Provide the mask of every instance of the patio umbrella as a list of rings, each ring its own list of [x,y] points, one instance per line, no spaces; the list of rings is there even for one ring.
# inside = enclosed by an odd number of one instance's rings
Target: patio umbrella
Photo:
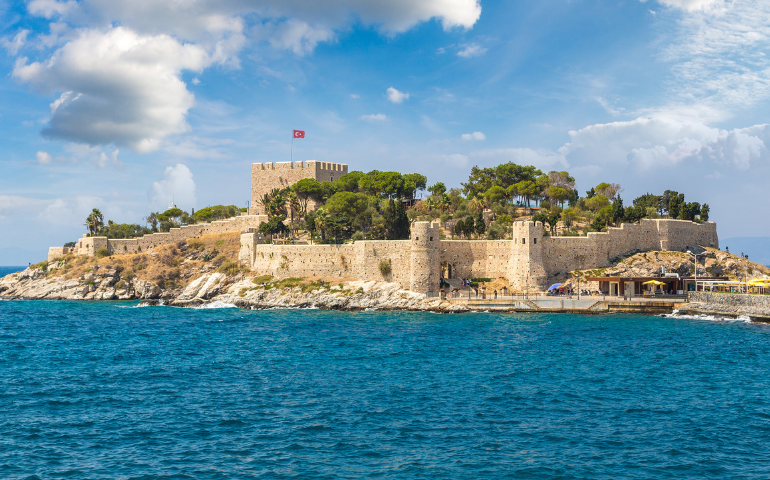
[[[654,285],[658,286],[665,285],[665,282],[662,282],[654,280],[651,280],[649,281],[641,283],[644,285]]]
[[[549,287],[548,290],[549,291],[553,290],[561,286],[563,284],[559,283],[556,283]]]

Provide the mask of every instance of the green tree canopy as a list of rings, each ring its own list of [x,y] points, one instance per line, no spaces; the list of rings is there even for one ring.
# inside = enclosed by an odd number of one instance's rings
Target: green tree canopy
[[[352,219],[356,217],[367,209],[369,205],[369,198],[366,194],[343,191],[335,193],[332,197],[328,199],[325,205],[326,210],[331,214],[339,213],[343,213],[347,215]]]
[[[291,189],[296,195],[299,201],[303,214],[307,214],[307,207],[310,200],[320,201],[323,193],[323,185],[315,179],[309,178],[300,180],[290,187]],[[340,180],[350,174],[346,174],[338,180]]]
[[[353,171],[343,175],[339,178],[333,182],[336,192],[359,192],[359,183],[361,179],[365,174],[361,171]]]

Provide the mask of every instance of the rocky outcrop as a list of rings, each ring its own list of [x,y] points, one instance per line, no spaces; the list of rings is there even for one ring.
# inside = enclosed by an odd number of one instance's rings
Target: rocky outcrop
[[[153,299],[160,298],[163,292],[159,287],[147,281],[137,279],[121,280],[117,271],[104,269],[99,273],[90,273],[81,279],[70,279],[65,276],[57,276],[39,269],[29,268],[23,271],[0,278],[0,297],[10,299],[41,299],[64,300],[110,300]]]
[[[451,304],[447,301],[402,289],[395,283],[354,281],[339,285],[311,289],[299,287],[287,288],[275,288],[256,286],[250,277],[239,275],[230,277],[218,272],[204,274],[191,282],[182,290],[162,290],[152,283],[134,278],[128,281],[121,279],[113,269],[91,274],[79,280],[49,275],[38,269],[29,269],[0,279],[0,296],[9,299],[94,300],[125,300],[136,299],[152,301],[166,300],[166,304],[182,307],[192,307],[217,302],[229,304],[244,308],[264,309],[275,308],[314,308],[355,311],[372,310],[403,310],[449,312],[460,312],[468,310],[464,305]]]

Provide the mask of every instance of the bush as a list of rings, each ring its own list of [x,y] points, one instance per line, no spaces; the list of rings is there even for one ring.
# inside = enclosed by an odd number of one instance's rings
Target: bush
[[[218,272],[223,273],[229,275],[235,275],[241,272],[242,265],[238,262],[228,262],[230,261],[224,263],[219,267]]]
[[[228,258],[223,255],[220,255],[214,259],[212,263],[215,265],[219,266],[226,262]]]
[[[105,247],[102,247],[96,250],[96,258],[101,258],[106,257],[110,255],[110,253],[109,249]]]
[[[202,250],[204,247],[204,243],[202,240],[195,238],[189,238],[191,239],[187,239],[187,245],[191,248],[192,248],[196,250]]]
[[[388,277],[391,273],[392,272],[392,268],[390,260],[384,260],[384,259],[379,262],[379,269],[383,278],[384,278]]]
[[[257,285],[271,281],[273,277],[270,275],[261,275],[253,278],[252,282]]]
[[[364,234],[360,231],[356,231],[351,237],[352,240],[356,241],[360,240],[364,240]]]

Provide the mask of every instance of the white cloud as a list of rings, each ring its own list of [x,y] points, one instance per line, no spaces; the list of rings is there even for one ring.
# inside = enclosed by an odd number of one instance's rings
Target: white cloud
[[[42,221],[59,225],[82,225],[86,218],[93,208],[101,208],[103,214],[108,215],[108,211],[103,209],[103,199],[95,196],[80,195],[78,196],[63,198],[58,198],[48,202],[48,205],[38,214],[37,219]]]
[[[614,116],[617,116],[623,113],[625,109],[621,107],[617,108],[615,107],[602,97],[598,97],[596,100],[607,112]]]
[[[461,135],[461,139],[465,141],[481,141],[486,140],[486,136],[484,133],[480,132],[477,132],[479,131],[467,134],[463,134]]]
[[[36,159],[37,163],[42,165],[49,164],[53,160],[52,156],[48,153],[43,151],[38,151],[36,154]]]
[[[709,8],[723,4],[724,0],[658,0],[660,4],[671,7],[677,8],[691,12],[701,10],[705,10]]]
[[[183,44],[167,35],[141,36],[121,26],[103,33],[95,30],[82,31],[78,37],[64,45],[45,63],[35,62],[28,64],[26,58],[18,60],[13,71],[13,76],[45,93],[63,92],[51,105],[51,121],[43,132],[44,136],[95,145],[114,144],[127,146],[139,152],[157,150],[163,137],[188,130],[185,116],[194,103],[194,98],[179,77],[182,70],[201,70],[212,62],[211,56],[195,45]]]
[[[481,165],[495,165],[509,162],[513,162],[522,165],[533,165],[541,169],[548,170],[558,167],[563,169],[570,166],[562,153],[545,150],[538,150],[527,148],[499,148],[497,149],[487,149],[474,151],[469,154],[470,159],[474,162]]]
[[[278,24],[269,39],[270,44],[276,48],[290,50],[300,56],[307,54],[313,51],[318,43],[332,40],[335,36],[334,31],[330,28],[322,26],[312,26],[302,20],[290,19],[289,20]]]
[[[710,107],[721,112],[723,118],[731,116],[730,112],[740,108],[751,107],[770,98],[770,59],[766,54],[770,46],[770,2],[755,0],[730,2],[670,2],[693,12],[682,17],[673,40],[666,40],[671,45],[663,51],[662,59],[672,64],[673,77],[669,86],[676,103],[687,105],[698,104]],[[713,7],[702,10],[713,3]]]
[[[28,11],[33,15],[45,17],[49,19],[57,15],[64,15],[74,10],[77,6],[77,2],[74,0],[69,0],[64,2],[60,2],[56,0],[31,0],[27,6]]]
[[[0,39],[0,44],[7,50],[10,55],[15,56],[21,48],[26,43],[28,34],[31,32],[25,29],[16,34],[12,40],[8,40],[7,38]]]
[[[28,216],[29,214],[37,211],[44,206],[49,203],[48,201],[26,197],[7,195],[0,195],[0,220],[4,219],[8,216]]]
[[[174,0],[133,0],[129,3],[106,0],[32,0],[26,5],[30,14],[52,20],[49,35],[39,34],[35,40],[38,47],[56,49],[47,60],[29,62],[26,58],[17,59],[12,76],[45,94],[54,94],[58,96],[51,104],[51,120],[43,135],[96,146],[113,143],[142,153],[158,149],[166,137],[188,131],[186,116],[195,99],[180,78],[183,71],[199,72],[215,63],[238,68],[238,54],[249,39],[302,55],[312,52],[319,42],[334,42],[338,33],[357,23],[375,27],[387,36],[402,33],[421,22],[438,19],[446,31],[455,27],[470,29],[481,14],[480,0],[429,0],[418,2],[398,0],[333,0],[326,2],[310,2],[306,0],[197,0],[186,2]],[[13,40],[5,39],[2,44],[14,55],[25,44],[27,33],[19,31]],[[409,96],[396,91],[392,101],[402,102]],[[253,28],[246,29],[246,17]]]
[[[396,104],[401,104],[404,100],[408,100],[411,94],[402,92],[390,86],[386,91],[388,100]]]
[[[170,166],[165,169],[163,179],[153,183],[149,193],[149,197],[152,210],[165,211],[173,201],[181,208],[188,211],[196,206],[196,186],[193,179],[193,175],[187,166],[183,164],[178,164],[173,167]]]
[[[388,120],[387,116],[383,114],[370,114],[366,115],[362,115],[359,119],[365,121],[373,123],[376,122],[383,122]]]
[[[360,95],[356,94],[351,94],[348,96],[352,99],[360,99]]]
[[[470,43],[461,45],[462,49],[458,51],[457,55],[464,58],[469,58],[483,55],[488,49],[474,43]]]

